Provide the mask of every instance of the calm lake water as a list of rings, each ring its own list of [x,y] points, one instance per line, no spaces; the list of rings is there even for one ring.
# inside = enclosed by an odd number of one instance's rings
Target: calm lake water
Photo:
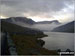
[[[66,33],[54,32],[43,32],[49,36],[47,37],[45,37],[41,39],[45,41],[45,45],[43,47],[47,48],[45,49],[54,50],[61,49],[63,51],[67,50],[65,49],[69,49],[73,51],[74,51],[74,34],[72,33]]]

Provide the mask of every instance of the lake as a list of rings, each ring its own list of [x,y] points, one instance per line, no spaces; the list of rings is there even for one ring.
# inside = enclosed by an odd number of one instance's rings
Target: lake
[[[74,34],[72,33],[66,33],[54,32],[43,32],[49,36],[47,37],[45,37],[41,39],[45,41],[45,45],[43,47],[47,48],[45,49],[54,50],[61,49],[63,51],[67,50],[65,49],[69,49],[73,51],[74,51]]]

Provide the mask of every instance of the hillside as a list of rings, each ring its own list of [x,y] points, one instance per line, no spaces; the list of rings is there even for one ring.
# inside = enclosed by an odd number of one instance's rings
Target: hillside
[[[11,18],[1,19],[8,22],[17,24],[18,22],[21,23],[30,24],[31,25],[35,23],[32,19],[24,17],[9,17]]]
[[[44,41],[42,40],[38,40],[38,38],[41,38],[46,36],[48,35],[46,35],[41,31],[29,28],[19,26],[5,21],[1,21],[1,30],[4,32],[8,32],[10,37],[13,41],[15,45],[16,49],[18,55],[57,55],[58,54],[56,50],[49,50],[42,47],[44,45]],[[13,46],[12,43],[11,46]]]
[[[52,31],[57,32],[67,32],[74,33],[74,23],[75,21],[68,23],[64,25],[58,27],[52,30]]]
[[[42,31],[29,28],[25,27],[19,26],[15,24],[10,23],[5,21],[1,21],[1,29],[2,31],[6,31],[11,33],[15,33],[18,34],[16,33],[25,34],[35,34],[33,35],[38,34],[43,34],[43,32]]]

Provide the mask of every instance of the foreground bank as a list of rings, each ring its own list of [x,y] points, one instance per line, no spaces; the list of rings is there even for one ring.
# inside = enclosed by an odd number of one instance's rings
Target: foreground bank
[[[53,50],[50,50],[43,48],[43,46],[45,42],[42,40],[38,40],[38,38],[42,38],[43,37],[48,35],[46,35],[42,32],[41,31],[28,28],[25,28],[14,24],[3,21],[1,23],[2,28],[1,26],[2,29],[0,30],[5,33],[9,33],[9,36],[12,40],[14,44],[16,49],[17,55],[35,55],[33,54],[38,55],[45,55],[43,54],[48,55],[57,55],[57,51]],[[8,34],[5,35],[8,36]],[[8,49],[10,48],[9,46]],[[41,44],[40,45],[40,43],[41,43]]]

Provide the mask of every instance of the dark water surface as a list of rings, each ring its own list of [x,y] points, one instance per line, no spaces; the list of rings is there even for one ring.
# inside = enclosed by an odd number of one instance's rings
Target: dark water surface
[[[47,37],[45,37],[41,39],[45,41],[45,43],[44,47],[50,50],[54,50],[61,49],[63,51],[67,50],[65,49],[69,49],[73,51],[74,51],[74,34],[72,33],[66,33],[54,32],[43,32],[49,36]]]

